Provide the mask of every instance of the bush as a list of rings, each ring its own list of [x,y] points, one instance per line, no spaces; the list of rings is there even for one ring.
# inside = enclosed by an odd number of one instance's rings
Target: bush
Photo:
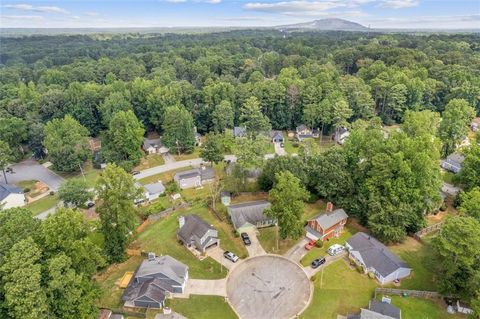
[[[369,272],[368,275],[369,278],[374,279],[375,279],[375,274],[373,272]]]
[[[315,244],[317,246],[315,247],[322,248],[324,244],[322,240],[317,240]]]
[[[296,148],[298,148],[300,144],[298,143],[300,142],[292,142],[292,146]]]
[[[175,181],[172,181],[168,183],[165,188],[165,192],[168,194],[174,194],[180,192],[180,188],[179,187]]]
[[[50,195],[52,196],[56,194],[55,193],[54,191],[50,191],[49,194]]]
[[[27,188],[24,188],[23,192],[25,193],[29,193],[30,192],[30,188],[26,187]]]
[[[357,263],[356,268],[358,272],[363,274],[364,272],[364,267],[362,265],[358,265]]]
[[[317,278],[317,275],[319,274],[316,274],[314,275],[309,279],[313,282],[315,282]]]

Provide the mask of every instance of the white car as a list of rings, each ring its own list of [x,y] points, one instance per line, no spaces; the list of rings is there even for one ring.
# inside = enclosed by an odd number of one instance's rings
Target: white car
[[[235,263],[236,262],[239,260],[239,257],[234,254],[234,253],[227,251],[225,251],[223,255],[224,255],[225,258]]]
[[[328,248],[328,254],[332,256],[336,255],[342,252],[346,248],[343,246],[338,244],[334,244]]]

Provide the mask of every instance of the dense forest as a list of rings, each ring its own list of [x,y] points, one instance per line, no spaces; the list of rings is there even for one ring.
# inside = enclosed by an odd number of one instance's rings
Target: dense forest
[[[160,132],[164,144],[179,153],[193,152],[195,143],[194,130],[208,135],[200,156],[207,162],[218,162],[233,151],[239,162],[224,187],[233,191],[241,191],[246,171],[261,167],[263,171],[258,180],[259,189],[277,194],[278,201],[285,196],[274,188],[296,189],[300,200],[273,206],[277,214],[282,214],[285,205],[293,204],[291,211],[300,211],[294,206],[311,196],[328,200],[344,208],[383,242],[397,242],[426,225],[425,215],[438,209],[441,198],[440,158],[453,153],[467,134],[470,121],[480,114],[480,36],[476,34],[437,34],[419,35],[339,32],[287,33],[269,30],[246,30],[199,35],[177,34],[110,34],[3,37],[0,63],[0,165],[19,160],[31,153],[38,158],[48,157],[56,171],[77,171],[91,156],[88,137],[101,137],[104,161],[117,164],[107,169],[97,189],[104,203],[123,203],[101,206],[102,230],[108,234],[114,207],[132,213],[134,186],[130,175],[122,169],[131,170],[143,155],[140,149],[145,132]],[[264,162],[264,149],[257,137],[267,130],[294,130],[301,123],[329,135],[342,126],[352,132],[344,146],[321,151],[315,143],[304,143],[298,157],[278,157]],[[474,144],[463,152],[466,158],[457,182],[466,190],[459,197],[459,210],[466,216],[453,221],[452,232],[469,228],[474,235],[457,234],[459,239],[473,242],[464,246],[473,248],[480,238],[478,223],[480,196],[480,146]],[[56,280],[59,271],[79,261],[66,247],[57,247],[48,240],[55,227],[73,218],[72,227],[83,229],[82,221],[67,209],[46,224],[24,223],[26,233],[33,229],[42,237],[31,257],[36,260],[43,254],[50,257],[49,276]],[[462,265],[445,262],[438,270],[447,273],[440,287],[442,293],[457,295],[473,300],[480,298],[478,257],[468,251]],[[88,277],[106,263],[122,261],[129,226],[104,246],[105,260],[98,255],[84,259],[95,266],[75,271]],[[298,237],[304,229],[299,218],[288,218],[288,227],[280,225],[281,237]],[[23,242],[0,271],[4,278],[21,258],[20,251],[32,242]],[[248,138],[234,142],[227,133],[235,125],[246,126]],[[447,260],[453,246],[446,240],[438,242],[438,253]],[[95,312],[89,295],[88,306],[76,305],[87,317]],[[80,292],[88,294],[90,281],[79,281]],[[101,193],[118,181],[121,192]],[[10,242],[0,250],[0,261],[14,243]],[[83,243],[85,233],[71,235],[75,242]],[[56,291],[54,286],[47,297],[54,300]],[[78,244],[82,253],[91,248]],[[17,220],[30,218],[23,212]],[[52,313],[61,314],[64,309],[53,309]],[[237,142],[236,152],[229,145]]]

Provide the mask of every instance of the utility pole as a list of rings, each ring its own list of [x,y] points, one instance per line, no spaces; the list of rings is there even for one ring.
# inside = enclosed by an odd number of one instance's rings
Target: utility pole
[[[84,180],[85,182],[86,180],[86,179],[85,175],[83,171],[83,169],[80,163],[79,162],[79,167]]]
[[[7,180],[5,168],[2,168],[4,177],[5,183],[8,184],[8,181]]]

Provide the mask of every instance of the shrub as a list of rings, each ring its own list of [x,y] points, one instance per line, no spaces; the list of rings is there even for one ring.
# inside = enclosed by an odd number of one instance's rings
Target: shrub
[[[368,275],[369,278],[374,279],[375,279],[375,274],[373,272],[369,272]]]
[[[322,248],[324,244],[322,240],[317,240],[315,244],[316,244],[316,247],[321,248]]]
[[[23,192],[26,193],[30,192],[30,188],[26,187],[27,188],[24,188]]]
[[[313,282],[315,282],[317,278],[317,274],[316,274],[314,275],[309,279]]]
[[[356,267],[357,271],[361,273],[364,273],[364,269],[362,265],[358,265],[357,263]]]
[[[56,194],[55,193],[54,191],[50,191],[49,194],[50,195],[52,196]]]

